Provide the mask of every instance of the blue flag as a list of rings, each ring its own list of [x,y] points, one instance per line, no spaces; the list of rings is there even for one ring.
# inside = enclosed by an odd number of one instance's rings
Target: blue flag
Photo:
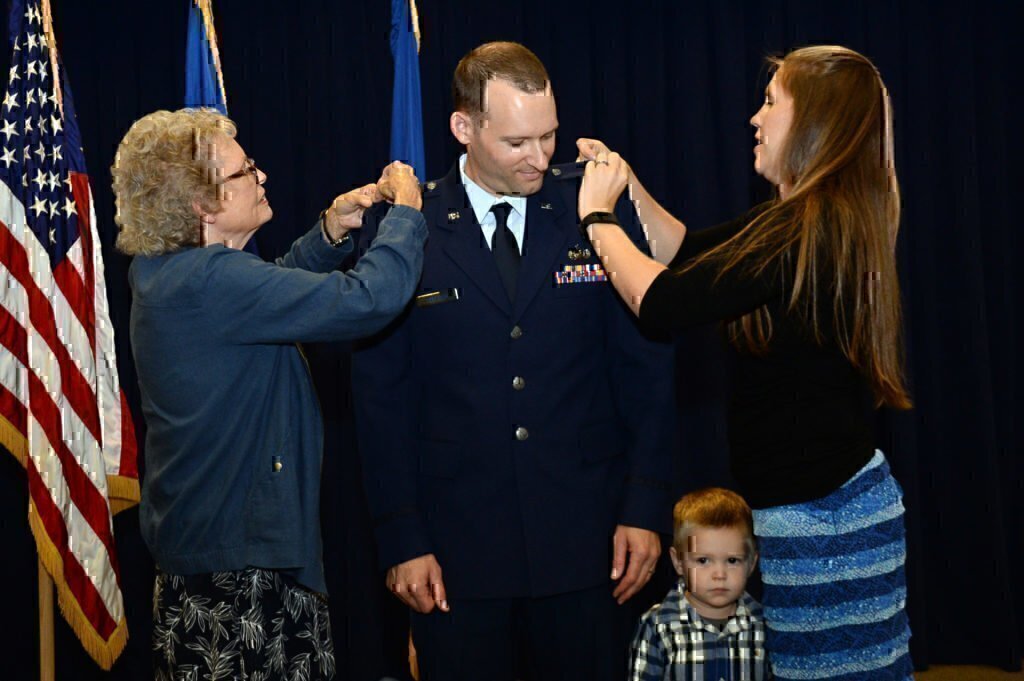
[[[205,107],[214,108],[227,116],[227,110],[216,40],[208,0],[189,0],[189,15],[186,52],[186,83],[185,106],[192,108]]]
[[[420,84],[417,41],[413,27],[415,19],[411,14],[411,0],[392,0],[392,20],[390,44],[394,62],[394,81],[390,155],[392,160],[400,160],[411,165],[420,179],[425,179],[425,171]]]
[[[211,5],[211,0],[189,0],[189,15],[186,51],[186,83],[185,106],[189,108],[212,108],[227,116],[226,99]],[[251,237],[242,250],[259,256],[256,239]]]

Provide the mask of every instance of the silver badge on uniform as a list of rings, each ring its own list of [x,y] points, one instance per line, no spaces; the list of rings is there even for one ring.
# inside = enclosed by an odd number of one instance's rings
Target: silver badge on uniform
[[[579,243],[570,248],[567,254],[569,259],[572,261],[586,260],[590,258],[592,254],[590,248],[582,247]]]
[[[543,209],[548,210],[552,210],[552,204],[548,202],[544,202],[540,204],[540,208]]]

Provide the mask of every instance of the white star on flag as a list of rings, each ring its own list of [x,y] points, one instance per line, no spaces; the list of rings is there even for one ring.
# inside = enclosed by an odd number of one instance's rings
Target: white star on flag
[[[35,212],[37,217],[43,213],[47,212],[47,202],[40,197],[37,196],[32,206],[31,205],[31,210]]]

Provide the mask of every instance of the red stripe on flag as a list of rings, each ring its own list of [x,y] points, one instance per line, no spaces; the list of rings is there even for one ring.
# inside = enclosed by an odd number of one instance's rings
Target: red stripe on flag
[[[81,245],[83,258],[83,273],[85,290],[88,294],[88,303],[81,308],[85,316],[83,322],[91,347],[94,352],[96,347],[95,334],[95,307],[93,298],[95,294],[95,273],[93,259],[93,250],[94,246],[92,238],[90,216],[90,199],[91,195],[88,182],[88,175],[81,173],[69,171],[69,177],[76,207],[80,233],[79,240]]]
[[[26,436],[27,424],[27,412],[25,407],[17,397],[4,386],[0,383],[0,413],[11,425],[15,427],[22,436]]]
[[[69,258],[65,257],[59,265],[53,270],[53,274],[55,282],[62,292],[70,308],[84,328],[89,339],[90,351],[95,357],[95,336],[93,308],[94,304],[92,292],[86,289],[84,282]]]
[[[131,413],[123,388],[120,392],[121,409],[121,447],[119,475],[138,479],[137,453],[137,442]]]
[[[27,294],[29,303],[29,315],[33,326],[46,342],[57,359],[61,372],[62,390],[72,407],[98,443],[103,443],[100,426],[97,399],[90,386],[72,360],[65,345],[61,341],[57,332],[52,308],[43,292],[39,289],[30,274],[27,255],[23,247],[12,235],[6,225],[0,223],[0,252],[5,252],[7,269],[24,288]]]
[[[0,306],[0,343],[24,366],[28,366],[27,351],[27,335],[24,328],[5,307]]]
[[[60,555],[63,567],[64,579],[89,622],[104,640],[108,639],[116,628],[117,624],[108,611],[97,589],[68,547],[68,533],[60,512],[55,505],[31,458],[28,458],[26,466],[28,475],[29,491],[47,534]]]
[[[110,519],[107,501],[76,461],[74,456],[67,447],[62,438],[62,424],[59,410],[34,372],[29,371],[29,403],[32,415],[40,424],[61,464],[63,475],[68,487],[72,501],[106,548],[119,583],[119,574],[112,533],[109,523]],[[105,471],[92,471],[93,475],[106,476]]]
[[[27,336],[24,329],[4,306],[0,306],[0,344],[23,366],[27,366]],[[26,406],[12,393],[0,383],[0,413],[22,436],[26,436],[27,420]]]

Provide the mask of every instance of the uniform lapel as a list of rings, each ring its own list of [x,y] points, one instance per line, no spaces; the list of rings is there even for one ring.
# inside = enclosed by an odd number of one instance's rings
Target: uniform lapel
[[[457,162],[447,176],[439,183],[440,197],[440,211],[436,218],[436,225],[447,234],[442,248],[445,253],[474,283],[489,299],[507,314],[511,314],[512,308],[490,250],[484,242],[480,227],[466,195]]]
[[[514,309],[514,319],[518,320],[543,286],[553,286],[553,275],[558,254],[570,237],[568,231],[574,228],[575,221],[562,219],[567,209],[552,179],[548,177],[539,192],[528,197],[526,238],[517,283],[517,294]]]

